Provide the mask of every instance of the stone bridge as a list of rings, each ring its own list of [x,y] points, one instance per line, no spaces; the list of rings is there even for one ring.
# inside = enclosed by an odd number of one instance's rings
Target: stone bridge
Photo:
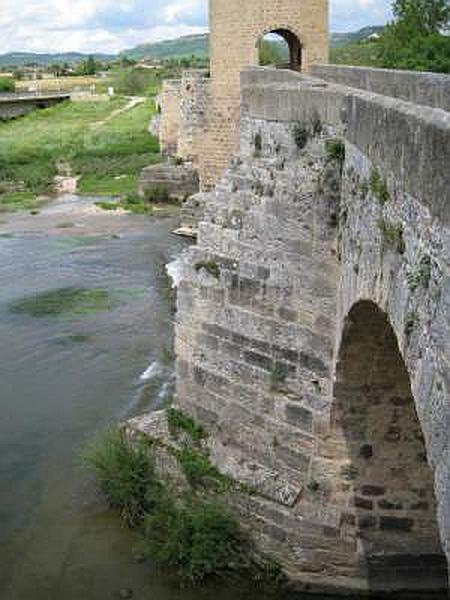
[[[240,150],[213,191],[197,195],[196,202],[203,207],[196,243],[182,259],[176,322],[177,405],[208,428],[212,461],[224,472],[259,492],[237,503],[244,522],[250,525],[257,543],[277,556],[302,589],[366,592],[415,590],[422,599],[429,590],[447,594],[447,560],[450,556],[450,300],[450,113],[439,106],[449,98],[442,91],[449,78],[412,74],[405,78],[399,94],[398,73],[318,66],[311,69],[321,77],[260,68],[242,72]]]
[[[40,108],[47,108],[71,98],[70,94],[57,92],[58,93],[47,93],[43,94],[29,93],[10,93],[0,94],[0,120],[7,120],[21,116]]]
[[[450,84],[449,76],[320,65],[327,56],[327,1],[211,0],[211,81],[194,72],[166,85],[162,93],[161,138],[163,149],[192,161],[199,170],[203,191],[189,202],[198,222],[198,241],[179,262],[178,310],[176,319],[177,405],[208,429],[210,458],[224,472],[257,492],[235,503],[258,545],[279,558],[290,576],[303,589],[348,593],[414,592],[423,600],[430,591],[448,595],[447,570],[450,551]],[[283,32],[290,45],[292,63],[299,72],[255,68],[258,40],[265,31]],[[135,427],[155,433],[160,415],[135,422]]]

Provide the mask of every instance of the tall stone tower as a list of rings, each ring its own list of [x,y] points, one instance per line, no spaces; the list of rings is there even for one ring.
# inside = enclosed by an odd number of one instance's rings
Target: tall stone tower
[[[265,34],[276,33],[287,42],[290,54],[290,68],[307,72],[311,64],[328,62],[328,0],[209,0],[210,22],[210,80],[186,74],[181,81],[165,85],[162,96],[163,110],[160,141],[163,152],[176,154],[193,162],[198,169],[202,188],[206,191],[215,185],[232,157],[238,151],[240,108],[240,73],[244,68],[259,65],[259,45]]]
[[[259,65],[259,46],[262,39],[266,34],[275,33],[284,38],[289,47],[291,69],[306,71],[312,63],[328,63],[328,0],[209,0],[210,30],[211,107],[207,134],[204,139],[204,151],[200,153],[199,173],[203,188],[208,189],[214,185],[225,169],[230,159],[238,150],[238,133],[240,110],[240,73],[244,68]]]
[[[259,44],[263,36],[269,33],[276,33],[285,39],[290,49],[292,68],[307,71],[311,63],[328,63],[328,0],[209,0],[210,20],[210,53],[212,82],[227,84],[234,90],[239,89],[239,74],[245,67],[258,65],[258,52]]]

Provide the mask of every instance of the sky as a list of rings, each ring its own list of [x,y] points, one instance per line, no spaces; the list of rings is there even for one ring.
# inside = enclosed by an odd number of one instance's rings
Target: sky
[[[184,35],[207,31],[207,0],[0,0],[0,54],[12,51],[51,52],[74,51],[113,53],[143,43],[178,37]],[[367,25],[376,25],[385,23],[390,18],[389,9],[392,0],[331,0],[331,31],[352,31]]]

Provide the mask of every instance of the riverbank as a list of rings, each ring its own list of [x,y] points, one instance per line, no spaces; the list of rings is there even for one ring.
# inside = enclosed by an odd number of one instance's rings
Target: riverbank
[[[0,124],[0,212],[11,212],[17,210],[35,211],[40,209],[54,191],[55,176],[69,174],[78,178],[77,192],[84,195],[126,196],[136,193],[138,177],[143,167],[160,161],[158,140],[148,133],[148,124],[155,111],[154,102],[146,98],[138,99],[116,98],[105,102],[86,101],[80,102],[68,102],[52,108],[35,112],[15,121]]]

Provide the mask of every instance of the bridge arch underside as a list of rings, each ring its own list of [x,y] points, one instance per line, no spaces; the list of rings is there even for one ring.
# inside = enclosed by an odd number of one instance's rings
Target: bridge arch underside
[[[258,45],[261,49],[261,44],[265,41],[270,41],[275,44],[277,40],[284,41],[287,47],[288,53],[287,62],[285,61],[276,65],[279,69],[282,67],[297,71],[302,71],[302,45],[298,36],[290,30],[285,28],[276,28],[264,32],[258,42]]]
[[[354,306],[347,317],[337,364],[332,415],[332,434],[336,440],[340,462],[338,481],[335,492],[338,503],[342,508],[340,534],[354,551],[351,561],[368,590],[379,592],[400,591],[421,592],[437,592],[440,597],[447,597],[447,564],[440,542],[436,511],[433,474],[427,460],[427,453],[420,423],[417,416],[408,373],[398,347],[396,336],[386,315],[373,302],[361,301]]]

